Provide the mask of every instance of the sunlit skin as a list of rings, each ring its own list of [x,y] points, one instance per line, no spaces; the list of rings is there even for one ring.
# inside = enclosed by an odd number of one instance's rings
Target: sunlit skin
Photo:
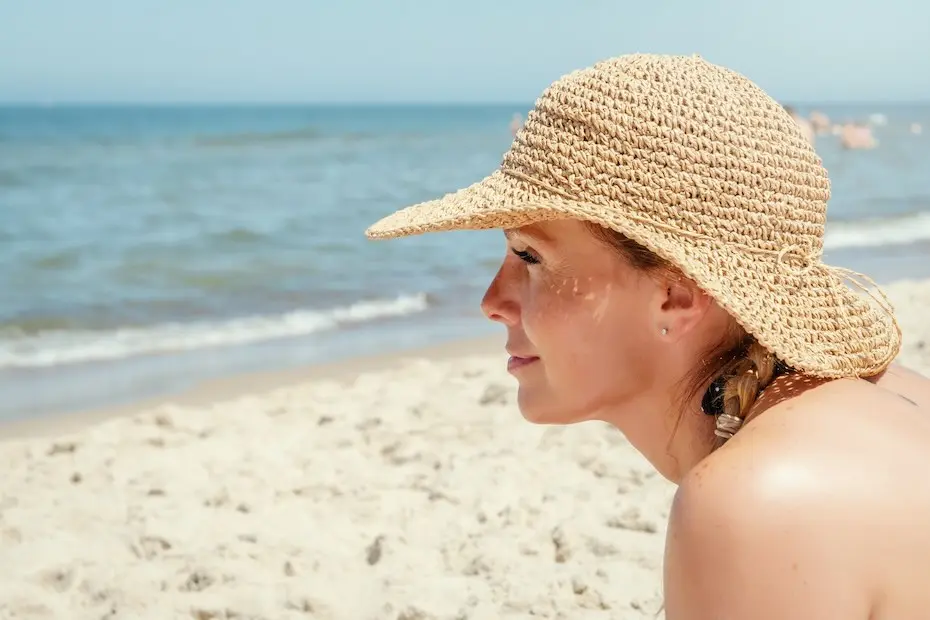
[[[700,412],[701,393],[682,401],[682,383],[706,353],[733,325],[727,314],[689,279],[666,273],[645,273],[634,269],[579,221],[559,220],[506,231],[506,255],[481,304],[486,316],[506,327],[510,369],[519,384],[519,407],[527,421],[559,425],[598,419],[614,425],[665,477],[679,485],[669,521],[665,566],[665,599],[667,620],[819,618],[824,620],[920,618],[930,609],[930,438],[930,380],[895,365],[879,377],[828,381],[795,374],[779,378],[761,395],[738,434],[721,448],[713,452],[713,418]]]
[[[519,382],[519,407],[530,422],[562,424],[599,419],[618,426],[666,478],[676,480],[711,450],[714,421],[700,414],[700,396],[681,407],[682,382],[697,358],[727,328],[728,316],[689,279],[659,278],[634,269],[619,258],[615,249],[594,238],[589,229],[577,220],[559,220],[506,232],[508,252],[481,305],[486,316],[507,326],[507,351],[513,357],[533,360],[511,369]],[[673,427],[680,423],[679,431],[672,438]]]

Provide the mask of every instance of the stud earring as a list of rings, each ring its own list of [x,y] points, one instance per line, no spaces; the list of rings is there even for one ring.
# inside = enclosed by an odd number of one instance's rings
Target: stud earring
[[[663,327],[661,330],[661,334],[664,336],[668,334],[668,328]]]

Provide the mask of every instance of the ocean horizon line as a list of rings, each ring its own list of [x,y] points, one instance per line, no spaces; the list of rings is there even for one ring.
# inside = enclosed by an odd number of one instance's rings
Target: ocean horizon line
[[[350,101],[259,101],[237,100],[194,100],[190,101],[176,100],[155,101],[137,100],[0,100],[0,109],[67,108],[263,108],[411,108],[419,107],[428,108],[456,108],[511,107],[532,108],[534,101],[419,101],[415,100],[405,101]],[[796,106],[871,106],[884,105],[899,106],[930,105],[930,99],[845,100],[841,99],[810,100],[780,99],[783,103]]]

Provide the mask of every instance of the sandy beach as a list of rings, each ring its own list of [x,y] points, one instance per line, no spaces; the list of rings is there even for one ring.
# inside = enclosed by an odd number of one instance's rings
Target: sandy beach
[[[35,423],[29,432],[8,427],[0,450],[3,484],[0,499],[0,618],[139,619],[297,619],[403,620],[513,618],[656,618],[661,606],[661,569],[666,517],[675,488],[655,474],[618,431],[596,422],[567,428],[539,428],[524,421],[515,407],[515,382],[507,375],[499,341],[455,347],[441,355],[405,355],[327,375],[318,371],[278,386],[230,384],[196,400],[145,405],[110,418],[98,412],[64,421],[52,418]],[[906,338],[901,363],[930,373],[930,281],[897,283],[888,288]]]

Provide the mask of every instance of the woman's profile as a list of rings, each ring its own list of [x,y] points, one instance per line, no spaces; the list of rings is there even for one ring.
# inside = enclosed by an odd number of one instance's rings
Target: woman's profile
[[[458,229],[502,229],[507,253],[481,304],[486,316],[507,328],[508,368],[519,382],[518,403],[527,420],[550,425],[601,419],[614,425],[678,490],[670,513],[665,562],[665,607],[668,620],[812,618],[843,619],[924,618],[930,605],[930,380],[892,364],[901,347],[901,333],[890,305],[868,279],[821,261],[830,181],[820,159],[788,112],[746,77],[693,56],[632,55],[610,59],[557,80],[541,95],[496,172],[469,188],[391,214],[366,231],[374,239]]]

